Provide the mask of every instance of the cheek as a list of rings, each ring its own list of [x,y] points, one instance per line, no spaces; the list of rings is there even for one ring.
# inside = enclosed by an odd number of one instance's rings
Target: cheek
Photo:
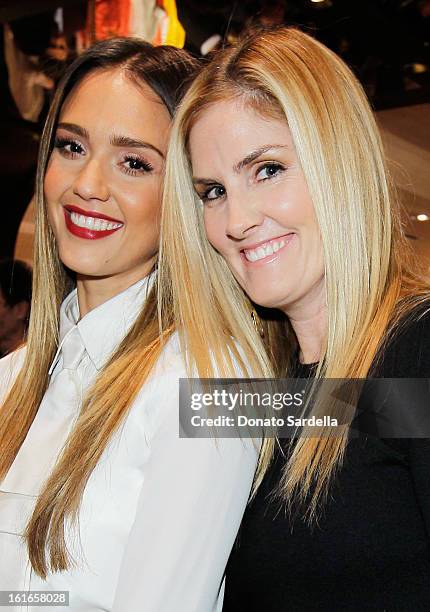
[[[275,185],[270,194],[264,194],[265,208],[269,216],[278,221],[286,227],[291,227],[308,226],[313,222],[314,216],[313,206],[308,193],[301,185],[286,184]]]
[[[275,220],[287,227],[312,226],[316,221],[313,203],[310,196],[306,181],[301,168],[292,166],[289,170],[287,174],[283,175],[279,182],[266,183],[260,194],[261,198],[260,205],[265,212]]]
[[[55,154],[53,154],[48,162],[46,169],[44,180],[44,188],[47,199],[55,199],[65,188],[67,183],[70,183],[65,172]]]
[[[61,196],[64,192],[65,188],[63,174],[56,163],[50,162],[47,168],[44,180],[44,192],[47,205],[48,216],[51,223],[54,221],[55,215]]]
[[[44,192],[46,201],[49,203],[54,201],[57,194],[58,183],[55,179],[55,170],[53,173],[52,167],[47,170],[44,180]]]
[[[206,235],[208,240],[212,246],[222,253],[226,250],[226,238],[225,227],[223,227],[223,223],[221,217],[214,212],[208,209],[204,209],[204,223]]]
[[[119,204],[127,221],[130,230],[135,233],[142,235],[152,234],[159,231],[159,222],[161,214],[161,186],[158,182],[151,186],[147,186],[138,190],[132,190],[128,193],[123,192],[121,200]]]

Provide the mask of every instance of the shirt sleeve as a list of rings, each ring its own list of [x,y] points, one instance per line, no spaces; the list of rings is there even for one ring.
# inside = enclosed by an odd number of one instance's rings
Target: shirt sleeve
[[[225,568],[249,495],[258,456],[257,444],[250,439],[179,438],[179,413],[178,372],[159,376],[144,399],[146,407],[157,414],[162,414],[161,420],[154,428],[149,440],[150,451],[135,519],[125,550],[112,612],[212,612],[215,608]]]
[[[406,320],[401,328],[400,332],[388,348],[386,358],[387,366],[383,374],[388,377],[411,378],[425,378],[430,379],[430,302],[425,302],[411,320]],[[430,439],[422,437],[407,440],[407,460],[419,509],[422,516],[428,539],[430,542]]]
[[[21,369],[24,362],[26,351],[26,347],[24,346],[9,354],[1,359],[0,360],[0,404],[4,401],[8,393],[12,387]]]

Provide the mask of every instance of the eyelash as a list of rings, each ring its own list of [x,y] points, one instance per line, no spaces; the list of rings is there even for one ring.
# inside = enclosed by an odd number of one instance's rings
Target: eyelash
[[[139,163],[142,167],[140,169],[126,168],[124,169],[125,173],[134,176],[136,176],[142,173],[147,173],[153,171],[154,169],[152,165],[141,157],[128,155],[124,158],[124,163],[135,162]]]
[[[69,138],[56,137],[54,141],[54,148],[60,150],[61,154],[68,158],[74,159],[81,154],[84,150],[83,146],[77,141]],[[65,148],[68,146],[72,146],[75,145],[82,150],[79,152],[73,151],[69,151]]]
[[[262,170],[266,170],[269,168],[275,168],[276,172],[271,176],[261,179],[259,182],[270,180],[276,176],[281,172],[285,170],[285,167],[279,163],[275,162],[271,162],[269,163],[265,163],[257,169],[256,176],[258,176]],[[212,202],[224,196],[226,194],[212,198],[208,197],[211,191],[218,188],[222,188],[225,192],[225,188],[221,185],[213,185],[205,191],[199,195],[200,199],[204,202]]]
[[[270,180],[270,179],[275,177],[276,176],[281,172],[285,170],[285,167],[281,164],[277,162],[270,162],[264,164],[258,168],[257,175],[263,170],[270,168],[275,168],[276,170],[275,174],[274,174],[263,179],[261,180]]]
[[[54,141],[54,148],[58,149],[63,156],[69,159],[75,159],[84,153],[84,148],[78,141],[68,138],[56,137]],[[153,171],[154,169],[152,165],[144,159],[138,156],[131,155],[127,155],[121,163],[121,165],[134,162],[140,164],[140,168],[128,168],[124,165],[123,170],[127,175],[135,176]],[[65,147],[70,147],[73,146],[80,149],[79,151],[70,151]]]

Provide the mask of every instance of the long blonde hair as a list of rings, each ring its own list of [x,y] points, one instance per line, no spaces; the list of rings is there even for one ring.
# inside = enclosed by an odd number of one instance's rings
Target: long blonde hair
[[[48,371],[55,353],[58,341],[60,305],[72,282],[59,258],[56,243],[48,221],[44,193],[44,175],[52,149],[55,129],[65,99],[77,84],[93,70],[119,69],[138,85],[145,83],[153,89],[172,115],[190,78],[195,74],[198,64],[184,51],[170,47],[155,47],[141,40],[116,38],[99,43],[80,56],[68,69],[58,87],[47,120],[41,142],[36,183],[37,208],[34,259],[33,293],[25,362],[0,411],[0,479],[4,477],[12,464],[31,426],[49,382]],[[86,483],[113,434],[120,427],[136,395],[148,376],[160,353],[164,341],[175,328],[171,310],[165,309],[163,316],[164,338],[159,333],[155,284],[143,308],[129,332],[101,372],[84,400],[79,417],[53,470],[44,486],[26,530],[30,561],[36,573],[45,579],[48,571],[66,570],[72,562],[65,543],[65,521],[68,517],[76,524],[80,504]]]
[[[163,218],[162,260],[166,262],[173,285],[172,292],[179,304],[182,283],[188,283],[189,298],[178,314],[184,328],[193,328],[196,338],[211,345],[216,336],[218,323],[224,318],[231,320],[231,328],[248,358],[257,363],[258,374],[266,368],[265,357],[258,353],[258,333],[249,323],[250,304],[238,286],[222,257],[210,246],[204,232],[203,214],[193,187],[188,142],[190,131],[201,114],[210,106],[222,100],[238,98],[265,116],[282,118],[287,121],[310,191],[323,242],[328,320],[326,343],[316,376],[335,378],[361,378],[366,376],[382,345],[401,318],[421,301],[429,298],[429,286],[418,273],[402,232],[399,208],[388,173],[377,126],[362,87],[343,61],[318,41],[296,29],[279,28],[252,33],[237,44],[218,53],[196,79],[184,98],[173,125],[167,164],[165,203]],[[348,434],[346,429],[343,436],[302,437],[297,442],[283,474],[281,489],[285,499],[307,500],[307,514],[313,516],[318,502],[343,458]],[[288,376],[297,341],[286,316],[262,310],[267,354],[271,360],[272,372],[278,376]],[[274,441],[265,440],[255,481],[257,487],[269,464]],[[194,310],[199,295],[204,296],[204,321]]]

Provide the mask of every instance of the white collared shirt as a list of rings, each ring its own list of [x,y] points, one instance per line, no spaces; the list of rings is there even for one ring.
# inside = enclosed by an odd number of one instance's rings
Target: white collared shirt
[[[44,396],[37,415],[15,460],[0,487],[0,590],[69,591],[69,608],[51,608],[75,611],[150,612],[209,612],[222,607],[218,594],[224,570],[249,494],[257,459],[257,451],[251,440],[221,439],[181,439],[178,435],[179,378],[187,376],[177,337],[173,336],[163,352],[154,371],[136,398],[125,421],[106,448],[85,489],[79,513],[79,534],[67,527],[65,540],[78,566],[66,572],[49,574],[45,583],[31,570],[25,545],[20,537],[32,512],[39,493],[79,413],[80,400],[70,409],[65,408],[60,389]],[[61,305],[60,345],[50,370],[52,384],[63,369],[61,347],[67,335],[77,327],[86,351],[76,370],[77,395],[82,397],[133,324],[144,303],[149,286],[148,280],[144,279],[90,312],[80,320],[76,291],[72,292]],[[0,403],[4,398],[23,363],[25,348],[0,360]],[[20,609],[37,612],[42,608],[24,605],[3,608],[12,612]]]

